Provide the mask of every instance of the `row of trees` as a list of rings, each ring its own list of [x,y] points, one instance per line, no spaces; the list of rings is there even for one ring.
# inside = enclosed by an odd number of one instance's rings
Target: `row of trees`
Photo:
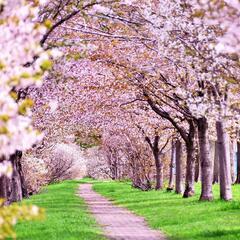
[[[5,199],[5,204],[22,199],[26,193],[21,156],[23,152],[35,145],[31,152],[40,153],[44,157],[53,144],[62,142],[67,136],[72,136],[83,146],[80,133],[91,136],[95,145],[100,145],[99,156],[107,165],[100,170],[115,178],[131,177],[134,186],[147,190],[151,188],[152,172],[156,174],[156,189],[162,189],[165,175],[169,177],[169,190],[173,188],[174,164],[176,168],[176,192],[188,198],[195,193],[194,183],[201,175],[201,200],[213,200],[212,183],[216,181],[216,170],[219,165],[220,197],[225,200],[232,200],[231,183],[231,161],[234,155],[231,145],[236,146],[239,136],[239,24],[239,1],[205,1],[169,0],[149,1],[140,0],[124,1],[33,1],[26,3],[20,0],[6,2],[0,1],[1,28],[0,39],[1,52],[0,61],[0,160],[0,197]],[[217,142],[216,153],[211,155],[211,142]],[[182,171],[185,172],[185,188],[182,192]],[[44,133],[44,137],[34,129],[38,129]],[[33,116],[29,108],[33,105],[34,100]],[[41,82],[44,77],[44,84],[39,88]],[[63,53],[61,59],[59,53],[56,49]],[[51,73],[46,74],[51,67]],[[181,160],[186,156],[186,161]]]
[[[235,23],[239,5],[225,2],[219,6],[216,2],[209,8],[201,2],[174,1],[144,2],[133,1],[116,3],[107,2],[93,3],[79,7],[78,3],[56,2],[46,5],[41,15],[42,19],[51,19],[53,24],[41,43],[51,47],[56,45],[65,53],[63,58],[55,65],[44,89],[39,92],[44,96],[45,101],[61,103],[57,110],[44,117],[47,122],[36,120],[36,126],[59,134],[59,128],[67,134],[75,134],[83,125],[90,131],[95,131],[101,137],[119,135],[116,139],[120,138],[122,131],[129,131],[131,140],[127,140],[122,149],[117,143],[118,151],[109,148],[111,158],[124,163],[118,152],[129,152],[129,158],[144,159],[150,156],[145,149],[147,144],[157,169],[157,188],[162,186],[161,157],[172,141],[177,147],[176,162],[180,162],[180,141],[186,151],[186,165],[184,198],[194,195],[194,183],[200,168],[202,189],[200,200],[212,200],[213,165],[214,159],[210,152],[210,141],[216,141],[218,146],[218,162],[220,173],[220,197],[226,200],[231,200],[231,153],[229,144],[238,140],[239,113],[238,92],[239,60],[237,46],[223,45],[224,41],[232,34],[228,24],[221,25],[224,16],[229,16]],[[43,97],[37,96],[43,109],[37,105],[37,112],[46,113],[46,107],[42,102]],[[134,142],[137,147],[131,154],[128,141]],[[133,164],[136,174],[142,168]],[[215,16],[211,10],[215,9]],[[56,13],[62,16],[57,18]]]
[[[194,195],[194,187],[196,156],[199,156],[202,190],[200,200],[212,200],[213,164],[213,159],[210,155],[210,141],[217,141],[219,151],[218,158],[220,173],[220,197],[228,201],[232,198],[231,183],[229,135],[233,143],[237,138],[239,122],[238,94],[239,58],[237,48],[232,48],[221,49],[226,31],[220,23],[221,19],[216,17],[213,21],[211,12],[206,8],[206,14],[202,14],[204,5],[199,2],[173,1],[145,2],[131,1],[133,2],[121,2],[116,4],[104,3],[98,4],[83,14],[75,15],[61,26],[61,31],[57,31],[48,39],[48,44],[55,46],[60,44],[67,54],[55,71],[61,74],[61,80],[67,81],[71,78],[68,90],[72,95],[76,93],[71,109],[79,109],[76,119],[70,115],[72,119],[83,122],[98,129],[100,133],[104,135],[110,131],[112,135],[119,135],[119,128],[132,128],[125,119],[131,119],[140,131],[133,130],[132,137],[144,135],[148,131],[157,133],[152,139],[147,135],[143,137],[147,142],[153,154],[157,168],[161,165],[158,160],[163,149],[156,144],[158,140],[164,147],[167,139],[173,136],[184,142],[186,151],[186,180],[184,198]],[[225,2],[220,10],[216,5],[216,16],[220,12],[228,13],[233,20],[238,12],[238,5],[230,5]],[[165,133],[163,139],[158,135],[159,131]],[[139,155],[144,148],[142,144],[140,148]],[[86,65],[92,67],[88,71]],[[84,54],[78,54],[84,50]],[[157,176],[161,178],[158,171]]]

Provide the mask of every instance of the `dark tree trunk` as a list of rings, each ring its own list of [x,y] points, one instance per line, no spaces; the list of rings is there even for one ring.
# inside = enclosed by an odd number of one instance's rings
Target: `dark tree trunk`
[[[214,157],[214,161],[213,176],[213,184],[218,183],[219,181],[219,159],[218,146],[217,142],[215,142],[215,146]]]
[[[184,192],[183,197],[186,198],[193,196],[195,192],[194,188],[195,178],[194,180],[195,168],[195,151],[194,144],[195,130],[195,126],[193,122],[190,122],[189,124],[189,128],[188,141],[186,141],[187,160],[186,171],[185,192],[184,190]]]
[[[25,178],[22,168],[21,161],[18,162],[18,167],[21,181],[22,185],[22,194],[24,198],[28,198],[29,196],[27,186],[25,179]]]
[[[166,143],[164,147],[160,150],[158,144],[159,144],[160,136],[156,135],[153,142],[151,142],[151,139],[147,136],[146,135],[145,139],[149,145],[153,153],[155,163],[156,173],[156,183],[155,190],[159,190],[163,189],[163,164],[160,158],[161,154],[162,156],[162,151],[165,147],[167,145],[168,141]]]
[[[201,187],[202,185],[200,200],[207,200],[209,201],[213,199],[212,186],[212,178],[213,172],[212,165],[212,161],[210,158],[209,150],[210,150],[209,142],[208,127],[207,119],[204,117],[201,118],[197,120],[198,129],[199,147],[200,152],[201,172]]]
[[[228,201],[232,199],[232,192],[231,185],[232,181],[231,176],[230,156],[229,145],[229,141],[224,122],[222,121],[217,121],[216,124],[217,133],[217,137],[219,153],[219,157],[220,183],[220,198]]]
[[[155,139],[153,149],[154,158],[155,162],[156,170],[156,183],[155,190],[159,190],[163,189],[163,167],[162,162],[160,158],[159,147],[158,149],[159,136],[156,136]]]
[[[156,170],[156,183],[155,190],[159,190],[163,189],[163,168],[162,164],[160,160],[160,157],[158,153],[155,153],[154,155]]]
[[[1,176],[0,179],[0,198],[7,200],[7,187],[8,189],[7,184],[8,178],[5,176]]]
[[[114,179],[118,179],[118,171],[117,160],[115,156],[114,160],[114,164],[113,168],[114,172]]]
[[[176,146],[173,140],[172,143],[172,147],[171,156],[171,160],[169,168],[169,181],[167,190],[170,191],[172,191],[174,188],[174,174],[176,154]]]
[[[240,142],[237,142],[237,177],[235,183],[236,184],[240,184]]]
[[[28,198],[29,197],[27,188],[27,184],[26,183],[24,174],[22,166],[22,160],[21,162],[22,156],[22,151],[16,151],[16,164],[17,170],[20,176],[21,183],[22,193],[22,197]]]
[[[26,186],[21,183],[25,183],[23,174],[21,166],[21,159],[22,153],[18,151],[16,151],[16,153],[11,156],[10,157],[9,161],[11,162],[13,170],[11,178],[7,178],[6,176],[2,176],[0,179],[0,198],[5,198],[7,204],[14,202],[21,201],[23,197],[23,188],[26,193],[27,196],[27,191]]]
[[[187,143],[186,147],[187,151],[187,158],[186,175],[185,190],[183,196],[185,198],[187,198],[193,196],[195,191],[194,190],[194,174],[195,170],[194,153],[194,142],[192,141],[188,143]]]
[[[21,179],[19,166],[20,158],[21,158],[18,154],[18,152],[17,152],[9,158],[12,164],[13,170],[11,181],[11,191],[9,196],[9,200],[10,202],[14,202],[21,201],[23,196],[22,189],[22,184]]]
[[[117,163],[115,157],[113,161],[110,157],[109,163],[110,169],[110,171],[111,179],[114,180],[118,179],[117,178]]]
[[[182,194],[183,190],[182,177],[183,173],[182,172],[183,167],[182,164],[182,145],[180,140],[177,140],[176,143],[176,175],[175,182],[176,180],[175,187],[175,192],[178,194]]]
[[[199,149],[196,149],[196,154],[195,152],[196,156],[195,160],[196,158],[195,163],[195,178],[194,176],[195,180],[196,184],[199,180],[200,172],[200,164],[199,153]]]

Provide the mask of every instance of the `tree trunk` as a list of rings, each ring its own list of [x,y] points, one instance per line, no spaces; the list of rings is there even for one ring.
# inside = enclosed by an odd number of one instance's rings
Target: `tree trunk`
[[[7,182],[8,180],[6,176],[1,176],[0,179],[0,198],[3,199],[7,200]]]
[[[218,146],[217,142],[215,142],[215,146],[214,157],[214,161],[213,176],[213,184],[220,182],[219,181],[219,157]]]
[[[240,184],[240,142],[237,142],[237,177],[235,183],[236,184]]]
[[[114,162],[114,179],[117,180],[118,178],[118,169],[117,162],[117,158],[115,155]]]
[[[23,197],[23,191],[25,191],[25,196],[27,196],[27,189],[25,184],[25,180],[23,174],[21,163],[22,152],[18,151],[16,151],[16,153],[11,156],[10,157],[10,161],[12,165],[13,170],[11,178],[8,178],[5,176],[0,177],[0,198],[2,198],[6,199],[6,203],[8,204],[14,202],[21,201]]]
[[[152,151],[154,158],[156,170],[156,183],[155,190],[159,190],[163,189],[163,164],[160,158],[160,157],[162,154],[161,153],[163,149],[160,151],[158,146],[160,138],[158,135],[155,135],[154,140],[152,143],[151,140],[147,135],[145,138],[146,141],[149,145]]]
[[[143,174],[143,170],[139,163],[137,159],[133,159],[134,164],[132,166],[132,170],[133,174],[132,179],[132,185],[135,189],[136,188],[140,189],[144,191],[147,191],[151,189],[151,184],[149,180],[145,174]]]
[[[235,140],[230,140],[229,144],[230,146],[230,156],[231,172],[231,176],[232,184],[234,183],[236,179],[235,176]]]
[[[27,186],[25,179],[25,178],[22,168],[21,161],[18,162],[18,167],[21,181],[22,185],[22,197],[27,198],[29,197]]]
[[[25,179],[24,173],[23,171],[21,159],[22,159],[22,151],[16,151],[16,166],[18,173],[20,177],[22,192],[22,197],[28,198],[29,196],[27,188],[27,185]]]
[[[162,163],[160,159],[160,156],[157,150],[155,153],[154,151],[154,155],[156,170],[156,183],[155,190],[159,190],[163,189],[163,168]]]
[[[189,140],[191,141],[186,144],[187,155],[187,159],[186,174],[185,190],[183,196],[185,198],[193,196],[195,192],[194,189],[194,181],[195,183],[194,174],[195,170],[194,151],[195,151],[194,146],[194,141]]]
[[[200,164],[199,153],[199,149],[197,148],[195,152],[196,157],[194,158],[196,159],[195,162],[195,178],[194,176],[195,179],[196,184],[199,180],[200,175],[199,177],[200,173]]]
[[[178,194],[182,194],[183,190],[182,177],[182,145],[180,140],[177,140],[176,143],[176,175],[175,182],[176,180],[175,187],[175,192]]]
[[[216,121],[217,138],[219,154],[219,160],[220,180],[220,198],[226,200],[230,200],[232,199],[232,195],[231,182],[232,184],[231,177],[231,173],[229,143],[228,135],[226,131],[224,122],[222,121]]]
[[[117,178],[117,169],[116,158],[115,156],[113,160],[112,157],[109,159],[110,172],[112,181],[113,180],[116,180]]]
[[[139,175],[140,171],[139,166],[136,160],[134,159],[132,160],[134,164],[132,166],[132,186],[136,188],[142,188],[140,187],[142,183]]]
[[[19,157],[17,153],[14,153],[10,158],[11,164],[12,162],[13,171],[11,181],[11,191],[9,196],[9,200],[10,202],[14,202],[21,201],[22,199],[23,194],[22,193],[22,185],[21,178],[19,172],[18,161],[20,161]]]
[[[212,186],[212,176],[213,172],[212,167],[212,161],[210,158],[209,149],[210,151],[209,140],[208,131],[208,127],[207,118],[203,117],[197,120],[198,129],[199,147],[200,154],[201,170],[201,188],[202,186],[200,200],[207,200],[209,201],[213,199]]]
[[[169,168],[170,166],[169,171],[169,181],[167,190],[170,191],[172,191],[174,188],[174,171],[175,167],[176,151],[176,146],[173,140],[172,142],[171,160],[170,164]]]

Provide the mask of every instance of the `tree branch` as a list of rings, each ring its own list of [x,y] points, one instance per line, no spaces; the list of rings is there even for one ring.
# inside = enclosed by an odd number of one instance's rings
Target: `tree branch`
[[[146,98],[149,105],[152,109],[155,112],[160,116],[163,118],[167,119],[168,121],[172,123],[172,124],[180,134],[183,139],[187,142],[188,141],[188,137],[184,129],[178,125],[178,123],[172,119],[170,115],[167,112],[160,110],[148,95],[145,90],[144,93],[143,93]]]

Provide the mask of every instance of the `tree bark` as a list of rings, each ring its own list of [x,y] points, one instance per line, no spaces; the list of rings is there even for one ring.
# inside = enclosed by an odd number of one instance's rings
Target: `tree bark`
[[[146,135],[145,139],[149,145],[153,153],[155,163],[156,173],[156,183],[155,190],[159,190],[163,189],[163,164],[160,158],[161,154],[162,156],[162,151],[165,147],[167,145],[168,141],[166,143],[162,149],[160,151],[158,144],[159,144],[160,136],[156,135],[153,142],[151,142],[151,139],[147,136]]]
[[[176,180],[175,187],[175,192],[178,194],[182,194],[183,190],[182,177],[182,145],[180,140],[177,140],[176,143],[176,175],[175,182]]]
[[[1,176],[0,179],[0,198],[3,199],[7,200],[7,182],[8,180],[6,176]]]
[[[118,169],[117,162],[117,158],[115,155],[113,168],[114,174],[114,178],[115,180],[118,179]]]
[[[230,140],[229,144],[230,146],[230,155],[231,171],[231,176],[232,184],[234,183],[236,179],[235,174],[235,140]]]
[[[183,196],[185,198],[193,196],[195,192],[194,188],[195,178],[194,180],[195,168],[195,150],[194,146],[195,140],[194,142],[195,134],[195,125],[192,120],[189,123],[189,131],[187,141],[185,140],[186,145],[187,157],[186,173],[185,190]]]
[[[232,184],[231,175],[230,156],[228,135],[225,128],[225,123],[222,121],[216,121],[217,138],[219,153],[219,160],[220,180],[220,198],[225,200],[227,201],[232,199],[232,195],[231,182]]]
[[[167,190],[170,191],[172,191],[174,188],[174,174],[176,154],[176,146],[174,141],[172,141],[172,147],[171,156],[171,160],[169,168],[169,181]]]
[[[195,180],[196,184],[199,180],[200,174],[200,163],[199,154],[199,150],[198,148],[194,151],[196,151],[195,154],[196,155],[195,160],[196,158],[195,163],[195,178],[194,176]]]
[[[23,196],[22,189],[22,185],[21,178],[19,172],[19,168],[18,163],[20,160],[17,152],[10,157],[11,164],[12,162],[13,171],[11,181],[11,187],[10,191],[9,200],[11,203],[14,202],[21,201]]]
[[[214,161],[213,176],[213,184],[218,183],[219,181],[219,158],[218,145],[216,141],[215,144],[214,144],[215,146],[214,157]]]
[[[111,158],[110,163],[110,170],[111,178],[112,180],[116,180],[117,178],[117,173],[116,169],[117,170],[116,161],[115,157],[113,161]]]
[[[185,190],[183,196],[185,198],[193,196],[195,192],[194,189],[194,184],[195,180],[194,178],[195,166],[194,155],[195,151],[194,146],[194,141],[188,141],[190,142],[186,144],[187,156],[186,176]]]
[[[240,184],[240,142],[237,142],[237,177],[235,183],[236,184]]]
[[[18,162],[18,167],[21,181],[22,187],[22,197],[24,198],[28,198],[29,196],[29,195],[26,182],[25,179],[25,178],[22,168],[21,161]]]
[[[160,159],[160,155],[158,145],[160,138],[157,134],[154,139],[153,146],[152,144],[152,149],[154,157],[156,170],[156,183],[155,190],[161,190],[163,187],[163,179],[162,168],[162,164]]]
[[[198,130],[199,146],[200,153],[201,171],[201,193],[200,200],[207,200],[209,201],[213,199],[212,186],[212,177],[213,173],[212,166],[212,161],[210,158],[209,150],[210,150],[209,142],[208,127],[207,119],[204,117],[197,119]]]
[[[162,163],[160,159],[160,156],[158,152],[158,148],[156,152],[154,152],[154,156],[156,169],[156,183],[155,190],[159,190],[163,189],[163,167]]]

